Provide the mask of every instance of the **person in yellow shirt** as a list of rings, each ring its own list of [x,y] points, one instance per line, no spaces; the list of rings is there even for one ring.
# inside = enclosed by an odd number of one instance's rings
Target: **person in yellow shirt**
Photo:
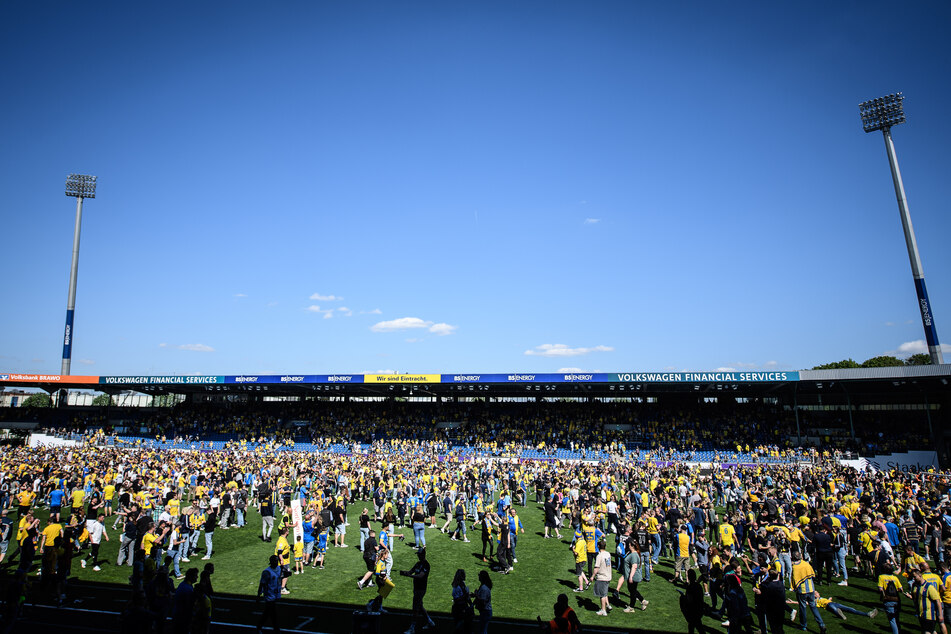
[[[944,632],[944,617],[939,585],[932,581],[926,580],[922,570],[914,570],[913,575],[914,583],[913,596],[917,613],[923,634],[934,633],[940,630]]]
[[[21,519],[26,516],[36,498],[36,494],[31,491],[31,490],[24,488],[17,494],[18,506],[18,514]]]
[[[82,509],[85,495],[83,489],[80,487],[76,487],[71,493],[72,514],[78,516],[82,516]]]
[[[143,535],[142,542],[142,549],[144,550],[146,558],[151,558],[153,555],[153,550],[156,542],[159,541],[160,537],[157,533],[157,529],[155,524],[151,523],[145,535]]]
[[[730,555],[733,553],[735,546],[735,529],[728,518],[724,518],[724,521],[720,524],[719,531],[719,538],[721,550]]]
[[[909,579],[912,577],[912,573],[927,564],[926,560],[914,550],[911,545],[907,545],[905,549],[905,554],[902,566],[905,573]]]
[[[594,517],[590,516],[585,519],[581,530],[586,547],[588,566],[588,576],[592,574],[594,560],[597,554],[597,536],[598,530],[594,525]]]
[[[675,554],[675,571],[674,569],[675,580],[679,580],[686,583],[686,574],[690,567],[690,556],[691,552],[690,536],[686,525],[681,523],[676,537]]]
[[[648,514],[647,519],[647,530],[648,536],[651,541],[652,550],[651,555],[651,564],[656,567],[659,563],[659,559],[662,546],[662,542],[659,530],[659,521],[656,516],[652,514]]]
[[[833,601],[832,598],[822,598],[817,590],[815,594],[818,609],[826,609],[834,614],[843,620],[847,620],[845,613],[853,614],[867,617],[873,620],[879,612],[877,608],[867,612]]]
[[[188,525],[190,530],[188,546],[186,550],[186,555],[190,554],[197,551],[198,545],[199,537],[207,518],[204,510],[196,507],[188,517]],[[183,556],[183,560],[187,561],[187,557]]]
[[[64,532],[61,523],[51,521],[41,532],[40,537],[39,552],[43,553],[46,545],[52,545],[57,537],[62,537]]]
[[[279,538],[276,544],[274,553],[279,559],[279,563],[282,572],[281,593],[287,595],[290,591],[286,589],[287,579],[290,575],[290,564],[291,548],[287,538],[288,530],[285,526],[279,530]]]
[[[590,582],[584,570],[584,565],[587,560],[587,547],[584,539],[576,539],[572,548],[575,559],[575,572],[578,576],[579,586],[573,591],[578,592],[583,592]]]
[[[177,494],[168,501],[167,507],[169,513],[174,520],[179,517],[181,508],[181,503],[180,494],[175,493]]]
[[[294,545],[295,570],[294,574],[303,574],[304,545],[301,536],[297,536]]]
[[[116,488],[114,483],[109,482],[103,486],[103,492],[104,512],[107,517],[112,515]]]
[[[799,626],[805,631],[807,624],[807,608],[811,611],[821,632],[825,631],[825,626],[820,614],[816,603],[815,580],[815,574],[811,564],[801,559],[799,552],[793,554],[792,578],[794,590],[797,596],[800,618]]]
[[[941,561],[938,565],[941,582],[939,589],[941,596],[945,617],[945,623],[949,622],[949,617],[951,617],[951,571],[949,571],[949,565],[947,561]]]

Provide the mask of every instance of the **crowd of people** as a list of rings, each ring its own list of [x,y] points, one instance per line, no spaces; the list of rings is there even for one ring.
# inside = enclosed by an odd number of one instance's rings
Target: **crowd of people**
[[[523,448],[583,447],[589,450],[611,452],[626,449],[653,451],[675,448],[679,451],[734,450],[738,446],[780,455],[808,447],[873,455],[928,447],[931,443],[927,415],[921,411],[854,411],[851,415],[841,411],[802,410],[797,424],[795,412],[774,403],[699,403],[688,406],[670,407],[648,402],[464,403],[278,401],[255,403],[183,403],[173,408],[0,408],[0,420],[35,421],[42,427],[82,435],[101,429],[107,434],[130,433],[156,439],[191,441],[229,439],[250,442],[333,444],[370,444],[384,440],[432,441],[452,446],[480,447],[501,453]]]
[[[0,565],[15,571],[4,605],[11,624],[29,589],[61,602],[74,564],[98,572],[103,541],[119,540],[117,564],[130,566],[134,601],[128,609],[129,619],[170,620],[173,632],[206,631],[213,608],[212,578],[216,531],[245,527],[251,514],[261,516],[260,539],[275,545],[270,564],[261,574],[258,595],[266,602],[259,626],[278,623],[280,597],[294,592],[287,582],[311,567],[324,568],[328,548],[360,548],[365,565],[356,587],[375,588],[366,609],[379,613],[394,585],[392,552],[399,541],[409,542],[418,554],[413,568],[400,573],[413,579],[413,633],[433,625],[424,603],[430,569],[426,547],[435,530],[456,541],[480,541],[483,562],[492,564],[470,589],[463,569],[453,577],[451,617],[461,630],[485,632],[492,617],[492,576],[515,573],[521,539],[550,539],[571,549],[551,551],[574,562],[578,593],[593,592],[601,618],[623,603],[623,612],[646,611],[658,590],[645,584],[667,578],[683,593],[679,603],[689,630],[703,631],[712,616],[731,632],[782,632],[785,627],[826,629],[824,618],[876,618],[881,611],[897,634],[902,610],[916,616],[923,632],[937,632],[951,613],[951,578],[946,551],[951,535],[951,513],[945,476],[939,473],[859,472],[821,454],[806,463],[803,450],[780,443],[752,447],[785,459],[775,463],[725,468],[658,461],[673,448],[658,444],[640,452],[622,451],[598,414],[566,425],[557,413],[528,425],[513,415],[471,425],[466,443],[497,447],[524,441],[614,449],[601,462],[515,461],[447,454],[452,442],[433,433],[401,436],[393,431],[410,424],[409,409],[398,404],[391,426],[388,411],[350,432],[338,410],[311,424],[308,433],[328,432],[323,440],[369,440],[360,453],[273,451],[292,437],[292,427],[268,436],[269,426],[284,422],[252,411],[230,426],[222,422],[233,411],[195,427],[188,408],[157,424],[169,434],[235,431],[259,442],[238,442],[225,450],[165,452],[108,443],[110,433],[104,426],[88,432],[81,447],[0,447]],[[859,609],[831,594],[859,576],[874,584],[876,609]],[[565,594],[543,626],[553,632],[577,632],[578,617]],[[544,513],[544,537],[526,536],[521,516]],[[200,553],[205,569],[186,566]]]

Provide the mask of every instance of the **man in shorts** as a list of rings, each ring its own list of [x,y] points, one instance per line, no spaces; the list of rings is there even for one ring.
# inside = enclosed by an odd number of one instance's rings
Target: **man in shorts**
[[[601,539],[598,544],[599,548],[595,561],[594,569],[592,573],[594,580],[594,594],[600,601],[601,609],[596,613],[601,616],[606,616],[611,609],[608,598],[608,592],[612,576],[612,564],[610,552],[606,548],[605,540]]]
[[[345,510],[340,503],[336,503],[332,510],[332,514],[334,530],[334,546],[337,547],[346,548],[345,540],[346,536],[346,531]]]
[[[692,550],[692,546],[686,523],[680,525],[675,541],[675,553],[676,557],[675,562],[674,581],[680,581],[686,584],[687,582],[686,574],[690,567],[690,557]]]

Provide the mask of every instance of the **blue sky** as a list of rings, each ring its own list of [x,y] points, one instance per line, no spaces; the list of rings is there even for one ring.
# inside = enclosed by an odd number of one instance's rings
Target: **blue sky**
[[[545,2],[39,3],[13,0],[0,5],[0,172],[5,298],[0,316],[0,371],[59,372],[75,205],[62,191],[67,173],[97,174],[98,196],[85,204],[72,363],[73,374],[412,372],[802,368],[833,360],[920,351],[924,337],[881,134],[862,133],[858,102],[902,90],[909,122],[893,130],[939,334],[951,344],[951,216],[951,121],[948,117],[951,8],[946,2],[713,3]]]

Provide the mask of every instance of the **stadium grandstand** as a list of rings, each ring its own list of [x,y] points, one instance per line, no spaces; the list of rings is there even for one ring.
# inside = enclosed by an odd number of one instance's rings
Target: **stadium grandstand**
[[[39,388],[64,399],[63,390],[97,390],[110,395],[133,392],[149,397],[139,403],[174,402],[178,407],[63,407],[27,411],[17,408],[0,408],[0,420],[83,435],[105,428],[117,443],[143,443],[167,449],[222,448],[234,442],[273,437],[287,442],[286,449],[347,451],[388,438],[437,439],[449,454],[503,455],[523,458],[606,459],[610,452],[662,452],[672,459],[726,462],[785,459],[787,452],[819,449],[869,457],[903,451],[931,451],[942,465],[948,461],[950,438],[945,435],[951,365],[782,372],[645,372],[582,374],[460,374],[153,376],[52,376],[25,374],[0,375],[0,385],[13,388]]]
[[[4,544],[0,565],[5,623],[17,631],[236,631],[275,624],[295,632],[570,631],[571,621],[591,632],[628,631],[681,632],[700,623],[729,632],[787,625],[843,633],[846,612],[870,631],[916,623],[917,607],[891,605],[879,585],[899,571],[898,588],[928,605],[926,574],[945,565],[951,534],[947,463],[950,365],[815,371],[325,375],[115,376],[0,375],[0,387],[18,395],[48,393],[55,407],[0,407],[0,503]],[[775,617],[756,598],[771,582],[798,608]],[[78,405],[77,395],[97,393],[138,406]],[[469,593],[484,597],[469,609]]]

